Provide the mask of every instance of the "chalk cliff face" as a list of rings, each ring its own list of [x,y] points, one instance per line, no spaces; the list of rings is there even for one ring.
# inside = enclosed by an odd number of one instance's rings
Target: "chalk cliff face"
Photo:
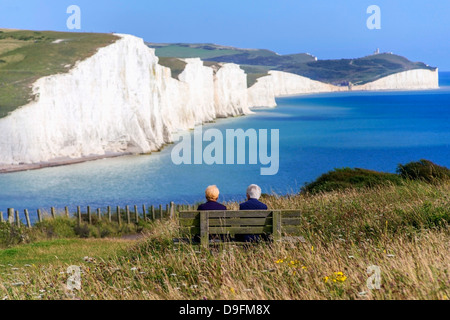
[[[421,69],[402,72],[391,75],[361,86],[345,87],[336,86],[324,83],[290,73],[275,71],[270,71],[269,75],[258,79],[256,84],[249,88],[248,93],[248,99],[250,107],[276,107],[276,102],[274,98],[289,95],[328,92],[353,91],[400,90],[410,90],[435,89],[439,88],[439,81],[438,70],[434,71]]]
[[[416,70],[411,70],[391,75],[369,83],[359,86],[354,86],[352,90],[412,90],[431,89],[435,89],[439,88],[439,81],[438,68],[434,71],[422,69],[418,69]]]
[[[276,107],[276,103],[275,98],[281,96],[301,94],[327,92],[343,91],[348,90],[346,87],[339,87],[317,81],[312,80],[308,78],[289,73],[277,71],[270,71],[269,75],[258,79],[256,84],[249,88],[248,93],[249,98],[248,99],[251,107]]]
[[[185,59],[185,70],[178,76],[179,80],[172,78],[170,69],[159,65],[153,49],[149,49],[141,39],[127,35],[120,35],[120,39],[113,44],[100,49],[94,56],[80,62],[66,74],[59,74],[39,79],[33,86],[37,99],[11,113],[8,117],[0,119],[0,169],[11,165],[28,164],[122,153],[147,153],[160,149],[163,145],[172,141],[172,134],[218,118],[249,114],[252,107],[276,107],[275,98],[280,96],[321,92],[348,91],[348,87],[337,87],[285,72],[271,71],[269,75],[258,79],[256,84],[247,90],[247,75],[236,64],[222,64],[218,67],[206,67],[200,59]],[[353,88],[353,90],[421,89],[438,88],[438,73],[426,70],[412,70],[387,77],[365,85]]]
[[[102,48],[92,57],[78,63],[69,73],[50,76],[38,80],[34,86],[34,92],[38,96],[37,100],[16,110],[9,116],[0,120],[0,130],[2,134],[0,145],[0,165],[15,165],[23,163],[37,163],[66,158],[80,158],[88,156],[130,152],[137,153],[146,153],[157,150],[164,144],[172,141],[172,133],[191,128],[204,122],[213,120],[218,117],[233,116],[248,113],[246,89],[246,75],[237,65],[226,64],[215,75],[213,69],[203,66],[201,59],[186,59],[187,65],[178,80],[172,78],[170,69],[160,66],[153,50],[144,45],[143,40],[132,36],[121,35],[121,39],[109,46]]]

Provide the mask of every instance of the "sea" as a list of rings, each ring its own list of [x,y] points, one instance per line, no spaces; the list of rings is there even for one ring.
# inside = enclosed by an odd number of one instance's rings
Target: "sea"
[[[32,220],[36,220],[36,210],[41,209],[48,212],[52,206],[59,209],[67,207],[74,212],[76,207],[104,208],[110,206],[158,205],[173,202],[180,204],[192,204],[203,201],[205,187],[216,184],[220,190],[220,201],[244,201],[247,185],[259,184],[264,193],[289,194],[298,193],[304,184],[312,181],[328,171],[341,167],[362,168],[395,173],[398,165],[427,158],[440,165],[450,167],[450,72],[440,72],[440,89],[419,91],[347,92],[304,95],[277,99],[278,107],[273,109],[258,109],[250,116],[218,120],[214,123],[204,125],[203,129],[217,129],[224,133],[229,129],[279,130],[279,172],[272,176],[261,176],[262,164],[218,165],[174,164],[171,156],[174,145],[168,146],[158,153],[98,160],[74,165],[0,175],[0,211],[6,213],[8,207],[23,212],[24,208],[29,210]],[[189,131],[185,136],[195,134]]]

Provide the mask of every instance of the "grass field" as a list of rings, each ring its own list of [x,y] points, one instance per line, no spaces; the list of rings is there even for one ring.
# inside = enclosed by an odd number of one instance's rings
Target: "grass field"
[[[265,196],[263,200],[273,209],[300,209],[304,213],[301,228],[305,242],[262,243],[246,248],[230,245],[205,250],[195,246],[174,244],[172,239],[178,237],[178,227],[176,221],[155,222],[143,238],[133,243],[122,240],[55,240],[11,248],[0,252],[0,298],[13,299],[142,299],[281,299],[447,299],[450,295],[450,237],[448,225],[450,221],[450,182],[432,183],[407,180],[399,185],[387,185],[314,194],[300,194],[288,196]],[[80,265],[82,272],[82,289],[68,292],[66,285],[69,276],[66,272],[70,264]],[[379,290],[369,290],[367,268],[374,265],[381,269],[381,286]],[[238,203],[228,203],[228,209],[237,209]]]
[[[18,107],[26,104],[33,99],[31,85],[39,78],[54,74],[67,72],[78,61],[83,60],[95,54],[98,49],[112,43],[119,38],[111,34],[77,33],[42,31],[6,30],[2,29],[0,33],[0,119]]]

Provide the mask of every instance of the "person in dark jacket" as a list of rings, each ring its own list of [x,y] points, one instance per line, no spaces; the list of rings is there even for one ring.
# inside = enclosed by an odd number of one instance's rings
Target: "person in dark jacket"
[[[224,211],[228,209],[223,205],[217,202],[218,201],[220,192],[216,185],[212,185],[207,188],[205,192],[205,197],[206,195],[207,202],[203,204],[198,207],[198,211]]]
[[[217,186],[213,185],[207,188],[205,192],[205,197],[206,195],[207,202],[203,204],[198,207],[198,211],[226,211],[227,209],[225,206],[217,202],[218,201],[220,192]],[[229,238],[225,235],[221,235],[220,237],[212,235],[210,235],[210,239],[215,240],[225,241]],[[196,237],[195,239],[196,241],[200,241],[200,237]]]
[[[240,204],[240,211],[246,211],[251,210],[249,211],[262,210],[268,210],[267,205],[259,201],[262,192],[260,186],[253,184],[247,188],[247,202]],[[257,242],[261,240],[261,238],[266,239],[266,236],[252,235],[237,235],[235,240],[246,242]]]

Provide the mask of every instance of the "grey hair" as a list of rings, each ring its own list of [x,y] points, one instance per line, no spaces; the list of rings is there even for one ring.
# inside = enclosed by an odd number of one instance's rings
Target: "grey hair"
[[[258,185],[252,184],[247,189],[247,194],[250,198],[259,200],[261,196],[262,191],[260,187]]]

